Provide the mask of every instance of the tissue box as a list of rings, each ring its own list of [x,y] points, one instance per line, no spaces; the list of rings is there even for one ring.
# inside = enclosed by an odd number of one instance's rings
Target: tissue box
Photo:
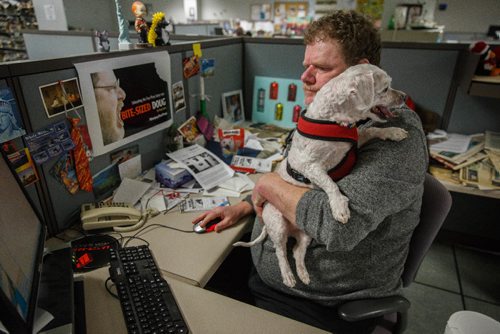
[[[192,175],[184,168],[174,168],[170,167],[170,164],[175,162],[172,160],[169,160],[161,162],[155,166],[155,175],[156,179],[162,186],[172,188],[177,188],[184,184],[193,179]]]

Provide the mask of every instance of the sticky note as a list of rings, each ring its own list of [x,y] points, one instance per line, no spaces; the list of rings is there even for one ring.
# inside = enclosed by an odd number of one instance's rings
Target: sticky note
[[[202,54],[201,48],[201,44],[200,43],[196,43],[194,44],[193,45],[193,49],[194,55],[198,57],[199,58],[201,58]]]

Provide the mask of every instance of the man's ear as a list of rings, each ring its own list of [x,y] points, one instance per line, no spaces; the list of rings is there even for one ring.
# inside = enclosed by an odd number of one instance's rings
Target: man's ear
[[[369,71],[361,74],[357,77],[351,94],[352,94],[351,98],[355,108],[361,111],[366,109],[372,106],[375,97],[373,72]]]

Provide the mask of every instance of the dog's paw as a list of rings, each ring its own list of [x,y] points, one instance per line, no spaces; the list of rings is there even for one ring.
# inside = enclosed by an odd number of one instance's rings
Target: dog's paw
[[[350,211],[348,205],[348,198],[344,196],[343,196],[339,198],[334,200],[335,201],[330,201],[330,204],[332,212],[333,217],[338,221],[343,224],[347,223],[350,217]]]
[[[306,269],[302,270],[298,269],[297,272],[297,276],[298,274],[299,278],[304,284],[309,285],[310,281],[310,277]]]
[[[283,275],[282,276],[283,282],[287,287],[292,288],[296,285],[296,280],[293,274],[293,273],[290,272]]]
[[[408,137],[408,132],[405,130],[401,128],[394,127],[389,129],[391,130],[386,132],[386,139],[392,140],[395,141],[400,141]]]

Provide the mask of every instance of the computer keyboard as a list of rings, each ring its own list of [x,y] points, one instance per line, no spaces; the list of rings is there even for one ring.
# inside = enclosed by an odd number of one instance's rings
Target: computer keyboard
[[[110,276],[116,287],[127,329],[129,334],[150,333],[188,333],[188,329],[183,319],[177,304],[166,281],[162,278],[150,249],[146,246],[110,249]]]

